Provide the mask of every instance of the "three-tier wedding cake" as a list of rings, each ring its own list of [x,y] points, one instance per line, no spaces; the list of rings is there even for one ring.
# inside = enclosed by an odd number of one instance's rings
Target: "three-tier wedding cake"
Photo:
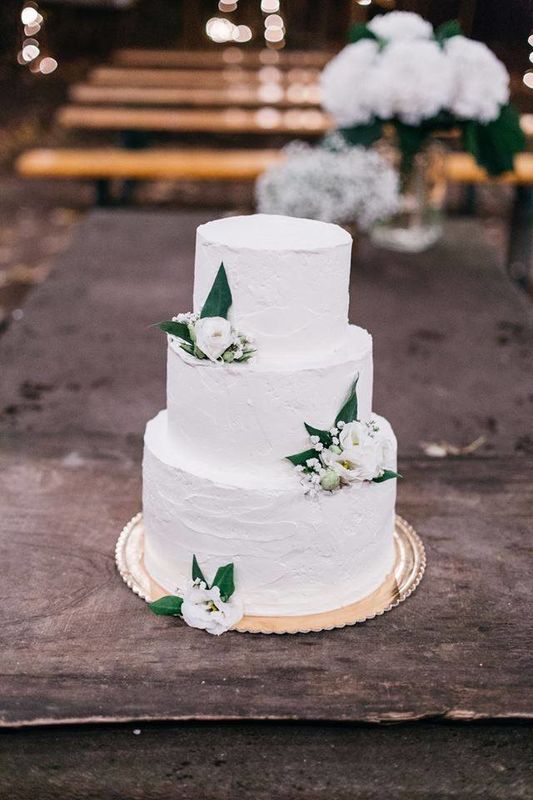
[[[315,614],[346,606],[375,591],[393,567],[396,482],[396,440],[388,422],[372,413],[372,338],[366,330],[348,323],[349,282],[352,238],[345,230],[333,224],[271,215],[254,215],[221,219],[200,226],[197,231],[194,283],[194,312],[160,325],[168,334],[167,407],[147,424],[143,468],[144,564],[153,581],[171,595],[198,596],[179,612],[194,625],[194,601],[207,614],[217,615],[226,602],[240,610],[226,618],[235,623],[240,614],[282,616]]]

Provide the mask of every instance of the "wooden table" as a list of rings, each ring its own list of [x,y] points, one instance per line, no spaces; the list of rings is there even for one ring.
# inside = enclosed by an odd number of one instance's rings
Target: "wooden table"
[[[3,571],[0,641],[2,671],[0,773],[9,798],[136,797],[272,797],[442,797],[525,798],[531,796],[531,649],[530,600],[532,504],[531,377],[533,344],[525,326],[527,309],[498,269],[496,257],[474,224],[452,224],[445,241],[429,253],[412,257],[375,252],[364,241],[356,254],[351,315],[375,333],[376,408],[390,417],[399,434],[405,478],[400,487],[399,510],[419,529],[428,550],[428,572],[416,594],[393,612],[362,626],[319,635],[269,637],[229,634],[218,639],[149,613],[142,602],[124,587],[114,568],[113,546],[121,525],[139,508],[141,435],[144,421],[164,404],[164,341],[147,324],[190,303],[195,226],[209,215],[98,211],[90,215],[47,283],[34,292],[21,319],[0,341],[1,384],[0,537]],[[446,439],[464,443],[484,431],[491,446],[468,458],[433,460],[420,454],[420,439]]]

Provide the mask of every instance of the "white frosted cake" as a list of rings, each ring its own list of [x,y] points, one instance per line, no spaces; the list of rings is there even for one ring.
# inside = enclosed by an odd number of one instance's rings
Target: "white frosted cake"
[[[167,407],[148,423],[145,438],[143,506],[145,537],[145,567],[157,584],[170,594],[179,592],[190,580],[193,555],[209,580],[222,564],[233,563],[235,588],[246,615],[284,616],[320,613],[347,605],[375,591],[393,567],[396,482],[396,448],[396,440],[388,422],[372,413],[372,339],[368,332],[348,323],[349,283],[352,237],[337,225],[279,216],[255,215],[217,220],[197,228],[194,286],[194,316],[185,315],[189,330],[221,300],[214,283],[226,280],[232,295],[227,317],[234,333],[244,334],[253,345],[236,343],[226,352],[208,351],[209,344],[226,335],[226,328],[215,329],[219,315],[191,339],[168,335]]]

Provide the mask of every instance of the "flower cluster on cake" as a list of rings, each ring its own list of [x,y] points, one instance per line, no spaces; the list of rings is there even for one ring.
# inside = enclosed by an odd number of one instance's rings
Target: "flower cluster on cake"
[[[197,228],[193,314],[158,324],[168,334],[167,407],[146,425],[143,473],[144,565],[161,597],[150,605],[155,614],[182,617],[188,624],[218,634],[239,624],[240,616],[287,617],[318,614],[347,606],[375,591],[393,569],[396,485],[396,441],[390,424],[372,411],[372,338],[366,330],[347,322],[352,237],[337,225],[289,217],[261,214],[217,220]],[[249,359],[237,358],[235,349],[253,347]],[[304,484],[295,479],[295,466]]]

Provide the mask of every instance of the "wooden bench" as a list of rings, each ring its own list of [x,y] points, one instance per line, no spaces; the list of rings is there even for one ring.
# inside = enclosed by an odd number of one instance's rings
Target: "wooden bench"
[[[162,106],[190,106],[194,107],[225,106],[258,107],[267,105],[271,107],[284,108],[297,106],[308,107],[318,107],[320,103],[320,91],[318,86],[292,85],[288,87],[277,85],[246,86],[238,84],[219,88],[187,87],[131,86],[104,86],[89,84],[77,84],[70,87],[69,96],[71,101],[82,104]]]
[[[256,85],[260,83],[273,83],[283,85],[294,83],[313,85],[317,83],[320,71],[311,69],[299,69],[295,75],[272,67],[266,67],[261,70],[247,70],[236,67],[214,70],[142,68],[125,68],[110,66],[101,66],[92,70],[88,76],[89,82],[96,85],[121,86],[198,87],[220,88],[229,85]]]
[[[113,202],[110,182],[114,180],[131,181],[156,180],[160,179],[206,181],[212,180],[227,181],[253,181],[268,167],[284,157],[280,151],[269,149],[262,150],[162,149],[153,148],[138,150],[111,148],[86,149],[43,149],[31,150],[21,155],[15,164],[19,174],[27,178],[88,179],[96,181],[96,205],[105,206]]]
[[[117,107],[89,107],[72,105],[61,108],[57,114],[57,120],[61,127],[105,130],[184,133],[189,132],[259,134],[268,133],[285,134],[293,136],[315,136],[322,135],[331,128],[330,117],[318,109],[291,109],[283,112],[270,108],[263,108],[256,111],[236,108],[224,109],[183,109],[179,110]]]
[[[203,69],[233,65],[256,67],[275,65],[281,69],[304,67],[321,68],[336,54],[332,51],[292,51],[286,50],[282,52],[269,49],[248,51],[235,47],[230,47],[223,50],[190,50],[126,49],[118,50],[113,57],[113,61],[118,64],[127,66],[150,67],[181,67]]]
[[[278,150],[151,149],[133,150],[113,148],[87,149],[42,149],[28,151],[20,156],[16,166],[19,174],[29,178],[75,178],[90,179],[96,181],[97,205],[108,205],[111,201],[110,180],[130,181],[164,179],[205,181],[209,180],[240,181],[254,180],[269,166],[282,160],[284,155]],[[515,194],[511,218],[507,261],[509,270],[516,281],[524,285],[529,283],[533,217],[533,153],[524,153],[517,155],[514,172],[496,178],[487,175],[467,153],[449,153],[445,158],[444,174],[447,181],[472,185],[494,183],[514,185]]]

